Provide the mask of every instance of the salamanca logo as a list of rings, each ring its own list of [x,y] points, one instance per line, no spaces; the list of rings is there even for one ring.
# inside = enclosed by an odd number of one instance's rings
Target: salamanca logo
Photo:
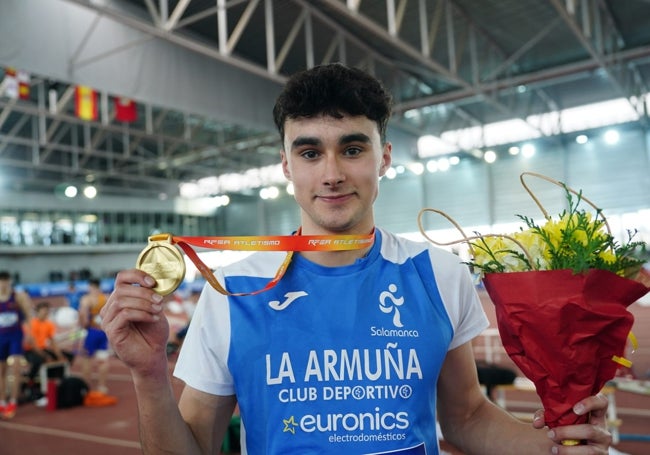
[[[401,320],[401,314],[399,309],[404,303],[404,297],[398,297],[394,294],[398,291],[397,285],[391,283],[388,287],[388,291],[383,291],[379,297],[379,309],[384,313],[388,314],[393,313],[393,317],[392,319],[394,326],[400,328],[404,326]]]
[[[383,327],[377,327],[373,326],[370,328],[371,336],[384,337],[399,337],[408,338],[406,337],[418,338],[419,334],[418,330],[414,329],[387,329]]]

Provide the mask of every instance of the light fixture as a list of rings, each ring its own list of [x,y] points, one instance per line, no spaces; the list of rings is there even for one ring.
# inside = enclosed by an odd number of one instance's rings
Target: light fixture
[[[510,146],[508,150],[509,154],[515,156],[519,154],[520,152],[520,148],[516,146]]]
[[[286,187],[286,190],[287,194],[292,195],[294,195],[295,191],[293,182],[289,182]]]
[[[617,130],[612,129],[605,131],[605,137],[604,135],[605,142],[609,145],[613,145],[619,142],[620,136]]]
[[[425,135],[418,138],[417,143],[417,156],[420,158],[434,157],[456,152],[458,148],[454,141],[443,140],[439,137],[431,135]]]
[[[78,194],[78,190],[76,186],[72,185],[67,185],[64,191],[64,195],[69,198],[74,198]]]
[[[484,154],[483,158],[487,163],[491,163],[490,164],[495,162],[497,158],[497,153],[492,150],[487,150]]]
[[[521,152],[523,156],[527,158],[531,157],[535,154],[536,150],[536,149],[534,145],[530,143],[525,143],[521,148]]]
[[[417,141],[417,145],[418,155],[421,156],[433,155],[435,152],[437,143],[437,139],[432,135],[424,135],[419,137]]]
[[[97,195],[97,190],[94,185],[89,185],[85,187],[84,186],[83,192],[84,196],[89,199],[94,199]]]
[[[259,192],[259,196],[264,200],[271,199],[276,199],[279,195],[279,191],[277,187],[273,186],[269,187],[262,188]]]
[[[220,195],[212,198],[213,203],[215,208],[226,206],[230,203],[230,199],[228,195]]]
[[[443,172],[448,170],[450,166],[450,160],[444,157],[438,160],[437,163],[438,170],[442,171]]]
[[[386,178],[390,179],[391,180],[395,178],[397,174],[397,172],[395,168],[393,167],[389,167],[386,172],[385,174]]]
[[[588,141],[588,136],[584,134],[579,134],[581,135],[576,136],[576,143],[581,144],[581,145],[587,143]]]
[[[478,159],[482,159],[483,157],[483,151],[477,148],[473,148],[475,149],[471,149],[469,152],[472,156]]]
[[[98,218],[96,214],[85,214],[80,216],[79,221],[86,223],[91,223],[89,224],[96,223],[98,219]]]
[[[413,162],[408,165],[409,170],[416,175],[421,175],[424,171],[424,166],[422,163],[418,162]]]

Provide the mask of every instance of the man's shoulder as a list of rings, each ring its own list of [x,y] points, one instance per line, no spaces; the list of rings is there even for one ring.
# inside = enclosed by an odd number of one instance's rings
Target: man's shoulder
[[[434,266],[463,266],[463,261],[459,256],[451,251],[435,245],[423,238],[418,238],[415,236],[407,236],[399,235],[380,229],[382,238],[382,251],[385,256],[396,256],[396,261],[400,262],[406,259],[426,253]]]
[[[91,295],[89,294],[85,294],[80,297],[79,301],[80,309],[85,307],[89,307],[92,306],[93,300]]]

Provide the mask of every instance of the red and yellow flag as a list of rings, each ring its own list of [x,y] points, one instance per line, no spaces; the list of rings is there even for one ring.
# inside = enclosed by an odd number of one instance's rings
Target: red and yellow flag
[[[77,86],[75,92],[75,115],[83,120],[92,121],[96,121],[98,118],[98,109],[97,92],[88,86]]]
[[[30,74],[24,71],[18,71],[18,90],[19,98],[23,100],[30,100]]]

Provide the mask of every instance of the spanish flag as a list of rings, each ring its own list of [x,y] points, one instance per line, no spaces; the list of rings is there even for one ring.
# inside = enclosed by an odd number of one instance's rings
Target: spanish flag
[[[97,92],[88,86],[77,86],[75,92],[75,115],[83,120],[92,121],[96,121],[98,118],[98,109]]]
[[[19,94],[19,98],[23,100],[30,100],[30,74],[24,71],[19,71],[18,74]]]

